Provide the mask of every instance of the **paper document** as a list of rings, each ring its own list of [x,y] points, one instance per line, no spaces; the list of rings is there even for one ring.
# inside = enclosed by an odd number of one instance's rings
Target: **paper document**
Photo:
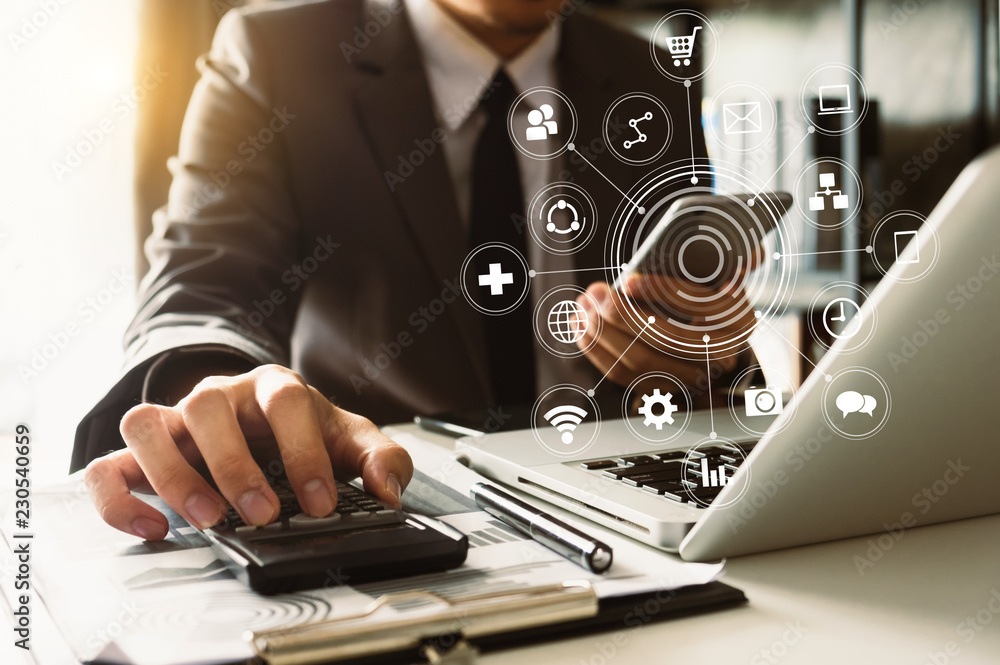
[[[468,487],[483,478],[452,460],[447,451],[404,434],[396,439],[410,451],[418,471],[404,494],[404,509],[438,517],[466,533],[471,544],[465,565],[445,572],[351,586],[338,586],[271,597],[259,596],[234,578],[198,531],[173,514],[168,539],[150,544],[104,525],[88,498],[81,477],[60,486],[35,489],[34,585],[62,636],[80,661],[146,665],[187,665],[238,662],[254,656],[245,632],[355,615],[384,593],[417,589],[430,590],[450,599],[485,592],[542,586],[572,580],[594,580],[599,594],[608,595],[705,583],[717,578],[722,566],[681,563],[618,538],[609,543],[615,548],[615,562],[607,576],[598,577],[521,535],[475,507],[468,495]],[[420,612],[420,606],[392,610]],[[11,549],[10,534],[4,533],[6,548]],[[7,496],[0,505],[13,506]],[[12,523],[5,515],[0,526]]]

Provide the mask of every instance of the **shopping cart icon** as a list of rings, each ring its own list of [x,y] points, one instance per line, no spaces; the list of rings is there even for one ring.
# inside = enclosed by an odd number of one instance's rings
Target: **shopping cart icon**
[[[670,54],[674,57],[673,64],[679,68],[683,59],[684,66],[689,66],[691,62],[690,58],[693,52],[698,31],[703,28],[697,25],[690,36],[671,37],[667,38],[667,43]]]

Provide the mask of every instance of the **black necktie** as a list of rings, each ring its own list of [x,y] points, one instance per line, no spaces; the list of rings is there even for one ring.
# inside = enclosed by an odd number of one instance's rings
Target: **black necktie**
[[[525,234],[526,228],[523,222],[524,202],[517,159],[507,130],[507,114],[517,95],[514,84],[501,67],[485,91],[479,105],[486,113],[487,121],[478,141],[473,161],[470,245],[474,248],[489,242],[502,242],[518,250],[527,260]],[[535,367],[531,302],[529,298],[515,309],[500,316],[483,316],[489,363],[496,403],[502,405],[531,404],[535,397]],[[490,266],[474,264],[479,274],[487,273]]]

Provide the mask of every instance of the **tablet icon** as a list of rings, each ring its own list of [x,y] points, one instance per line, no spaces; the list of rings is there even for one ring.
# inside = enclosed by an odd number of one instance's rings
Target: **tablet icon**
[[[894,235],[896,262],[902,264],[920,264],[919,248],[917,244],[919,237],[918,231],[896,231]],[[903,251],[911,241],[913,241],[915,250],[912,256],[903,258]]]

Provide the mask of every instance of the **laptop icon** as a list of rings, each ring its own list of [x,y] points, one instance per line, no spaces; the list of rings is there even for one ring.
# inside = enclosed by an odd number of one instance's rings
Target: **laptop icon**
[[[853,109],[850,86],[845,84],[819,86],[819,115],[825,115],[844,114],[851,113]]]

